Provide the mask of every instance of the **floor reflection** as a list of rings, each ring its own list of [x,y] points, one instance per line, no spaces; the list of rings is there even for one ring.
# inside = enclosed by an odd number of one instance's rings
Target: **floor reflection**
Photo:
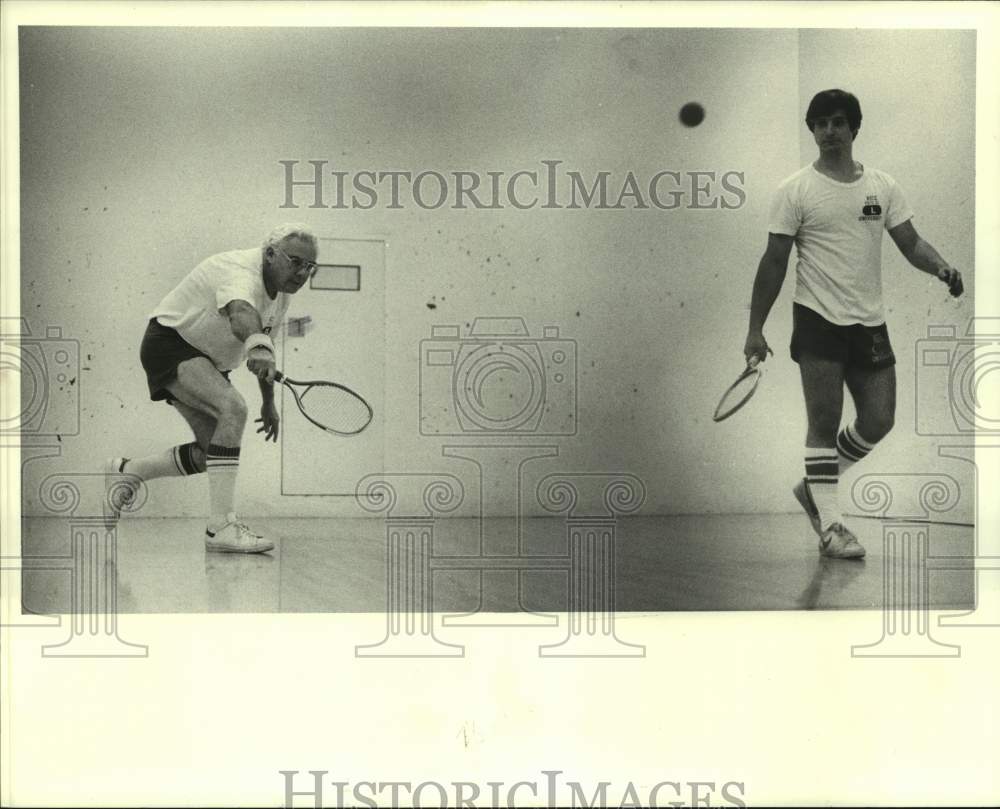
[[[122,613],[174,613],[383,612],[393,597],[449,613],[474,612],[482,602],[497,612],[561,612],[600,585],[570,569],[571,542],[561,518],[529,519],[519,526],[512,520],[439,519],[424,540],[398,539],[393,546],[382,519],[330,519],[259,520],[254,523],[277,541],[274,552],[258,555],[206,553],[198,520],[125,519],[119,524],[115,554],[109,555],[117,580],[117,610]],[[690,611],[879,609],[885,602],[883,524],[876,520],[853,519],[851,526],[869,552],[864,561],[827,559],[818,555],[815,536],[802,515],[634,517],[618,519],[611,539],[598,549],[591,575],[611,581],[602,597],[612,598],[616,611]],[[22,589],[24,609],[43,615],[70,611],[75,578],[74,561],[68,521],[58,517],[23,520]],[[974,609],[974,572],[970,568],[928,571],[929,609]],[[973,528],[935,524],[928,529],[930,557],[970,557],[973,551]],[[502,537],[507,556],[477,556],[484,538]]]
[[[801,609],[813,609],[829,607],[849,601],[847,590],[862,576],[866,573],[867,563],[866,559],[842,560],[821,556],[817,556],[814,572],[796,603]],[[879,606],[872,603],[872,607]]]

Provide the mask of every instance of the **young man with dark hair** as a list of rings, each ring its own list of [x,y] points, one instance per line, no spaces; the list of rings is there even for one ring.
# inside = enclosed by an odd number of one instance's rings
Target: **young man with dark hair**
[[[845,525],[838,506],[839,475],[866,456],[893,427],[896,395],[895,360],[885,322],[881,278],[881,231],[886,228],[903,255],[915,268],[938,277],[955,297],[963,293],[962,276],[914,230],[911,211],[896,182],[888,174],[855,161],[852,147],[863,120],[859,102],[853,94],[837,89],[817,93],[807,109],[806,123],[819,149],[818,159],[781,182],[771,211],[768,242],[754,281],[745,356],[763,361],[770,351],[762,330],[784,280],[792,244],[798,248],[791,357],[799,364],[808,422],[805,450],[805,477],[792,489],[820,538],[819,548],[822,555],[839,558],[861,558],[866,551]],[[854,401],[858,420],[840,429],[845,384]]]

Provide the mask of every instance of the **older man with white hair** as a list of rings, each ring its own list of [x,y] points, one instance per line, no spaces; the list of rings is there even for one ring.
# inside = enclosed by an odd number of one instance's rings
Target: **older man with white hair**
[[[230,251],[208,257],[190,272],[153,310],[140,350],[151,399],[172,405],[193,430],[195,441],[143,458],[111,458],[105,464],[107,487],[105,518],[110,527],[133,495],[128,486],[115,485],[124,478],[148,481],[156,478],[208,473],[210,511],[204,540],[209,551],[256,553],[272,550],[274,544],[252,531],[236,517],[235,496],[241,445],[248,412],[245,400],[229,381],[229,374],[246,357],[248,369],[258,377],[262,398],[258,431],[267,440],[278,440],[279,418],[274,402],[275,353],[270,334],[280,328],[291,298],[315,272],[317,252],[316,237],[306,225],[288,224],[274,228],[261,247]]]

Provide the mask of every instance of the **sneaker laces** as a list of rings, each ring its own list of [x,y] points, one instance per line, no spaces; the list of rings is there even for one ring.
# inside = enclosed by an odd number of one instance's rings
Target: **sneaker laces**
[[[238,528],[241,538],[248,539],[252,541],[260,540],[262,537],[253,532],[245,523],[237,522],[236,524]]]
[[[846,547],[857,545],[860,546],[859,542],[855,535],[846,528],[846,526],[840,523],[836,523],[831,527],[844,542]]]

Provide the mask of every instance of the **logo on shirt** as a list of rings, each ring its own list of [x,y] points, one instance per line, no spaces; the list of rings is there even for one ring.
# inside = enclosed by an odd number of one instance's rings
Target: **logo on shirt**
[[[882,209],[875,194],[866,196],[866,201],[862,208],[862,215],[857,218],[861,221],[877,221],[881,219]]]

